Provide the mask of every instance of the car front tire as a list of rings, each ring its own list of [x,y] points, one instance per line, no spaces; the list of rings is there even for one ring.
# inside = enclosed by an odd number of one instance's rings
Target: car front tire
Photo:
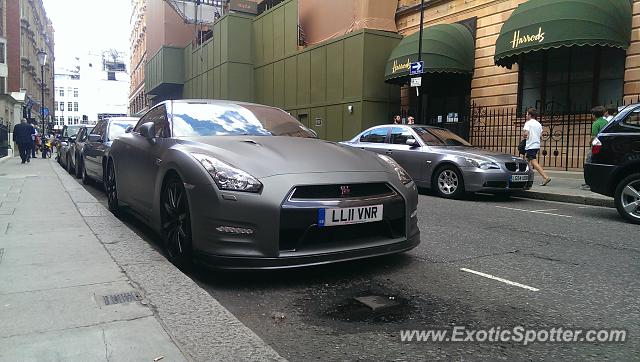
[[[117,216],[120,210],[118,197],[117,190],[117,185],[116,181],[115,168],[112,160],[108,160],[107,170],[104,187],[107,194],[108,204],[108,208],[110,212]]]
[[[82,177],[82,173],[83,165],[82,158],[80,155],[76,155],[76,161],[77,159],[75,170],[75,177],[79,179],[80,178]]]
[[[619,183],[614,194],[614,199],[616,208],[621,216],[625,218],[626,220],[636,224],[640,224],[640,173],[636,173],[628,176]]]
[[[464,183],[461,171],[457,167],[450,165],[441,166],[436,172],[432,184],[432,188],[439,197],[451,199],[459,199],[465,194]]]
[[[160,207],[161,209],[161,232],[164,242],[165,248],[169,261],[182,270],[186,270],[191,267],[192,255],[192,242],[191,225],[189,207],[187,196],[182,180],[176,175],[171,175],[165,182],[162,190]]]

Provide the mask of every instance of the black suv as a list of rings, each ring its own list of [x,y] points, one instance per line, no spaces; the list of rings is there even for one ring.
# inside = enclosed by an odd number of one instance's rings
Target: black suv
[[[584,173],[585,180],[593,192],[614,197],[615,204],[618,211],[623,217],[632,222],[640,224],[640,104],[635,104],[625,108],[610,122],[592,142],[591,159],[585,164]]]

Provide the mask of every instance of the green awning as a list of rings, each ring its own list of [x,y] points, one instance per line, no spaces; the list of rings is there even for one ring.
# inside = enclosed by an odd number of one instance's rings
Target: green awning
[[[425,65],[424,71],[428,73],[443,72],[472,74],[474,66],[474,40],[470,31],[462,24],[441,24],[428,27],[423,30],[422,59]],[[402,40],[392,52],[386,64],[385,77],[387,81],[407,76],[409,75],[409,64],[418,60],[419,32],[415,32]]]
[[[530,0],[517,7],[503,26],[496,44],[494,59],[496,65],[510,68],[521,54],[565,46],[605,46],[625,49],[629,47],[631,36],[632,8],[629,0]]]

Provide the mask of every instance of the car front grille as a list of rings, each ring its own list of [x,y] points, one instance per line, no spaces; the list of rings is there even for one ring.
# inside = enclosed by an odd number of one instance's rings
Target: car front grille
[[[300,186],[296,187],[291,196],[291,199],[306,200],[310,200],[352,198],[390,195],[394,193],[394,192],[387,183],[361,183],[360,184],[310,185]]]
[[[383,204],[383,220],[375,222],[358,224],[320,227],[318,223],[318,210],[323,208],[350,207],[354,205],[322,206],[323,201],[318,201],[318,207],[310,207],[310,202],[304,202],[305,207],[294,207],[295,202],[285,204],[281,210],[279,240],[279,251],[284,252],[291,252],[311,250],[338,248],[351,245],[366,245],[367,242],[399,238],[406,235],[405,227],[406,223],[404,198],[392,190],[392,194],[378,199],[371,204]]]
[[[526,172],[527,170],[527,163],[523,162],[506,162],[505,165],[506,169],[512,172]]]

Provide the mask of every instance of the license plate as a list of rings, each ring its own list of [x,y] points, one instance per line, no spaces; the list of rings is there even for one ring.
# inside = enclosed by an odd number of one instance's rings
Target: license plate
[[[511,175],[511,182],[525,182],[529,181],[529,175]]]
[[[383,205],[368,205],[368,206],[345,208],[340,208],[318,209],[318,225],[321,227],[328,226],[345,225],[375,222],[383,219]]]

